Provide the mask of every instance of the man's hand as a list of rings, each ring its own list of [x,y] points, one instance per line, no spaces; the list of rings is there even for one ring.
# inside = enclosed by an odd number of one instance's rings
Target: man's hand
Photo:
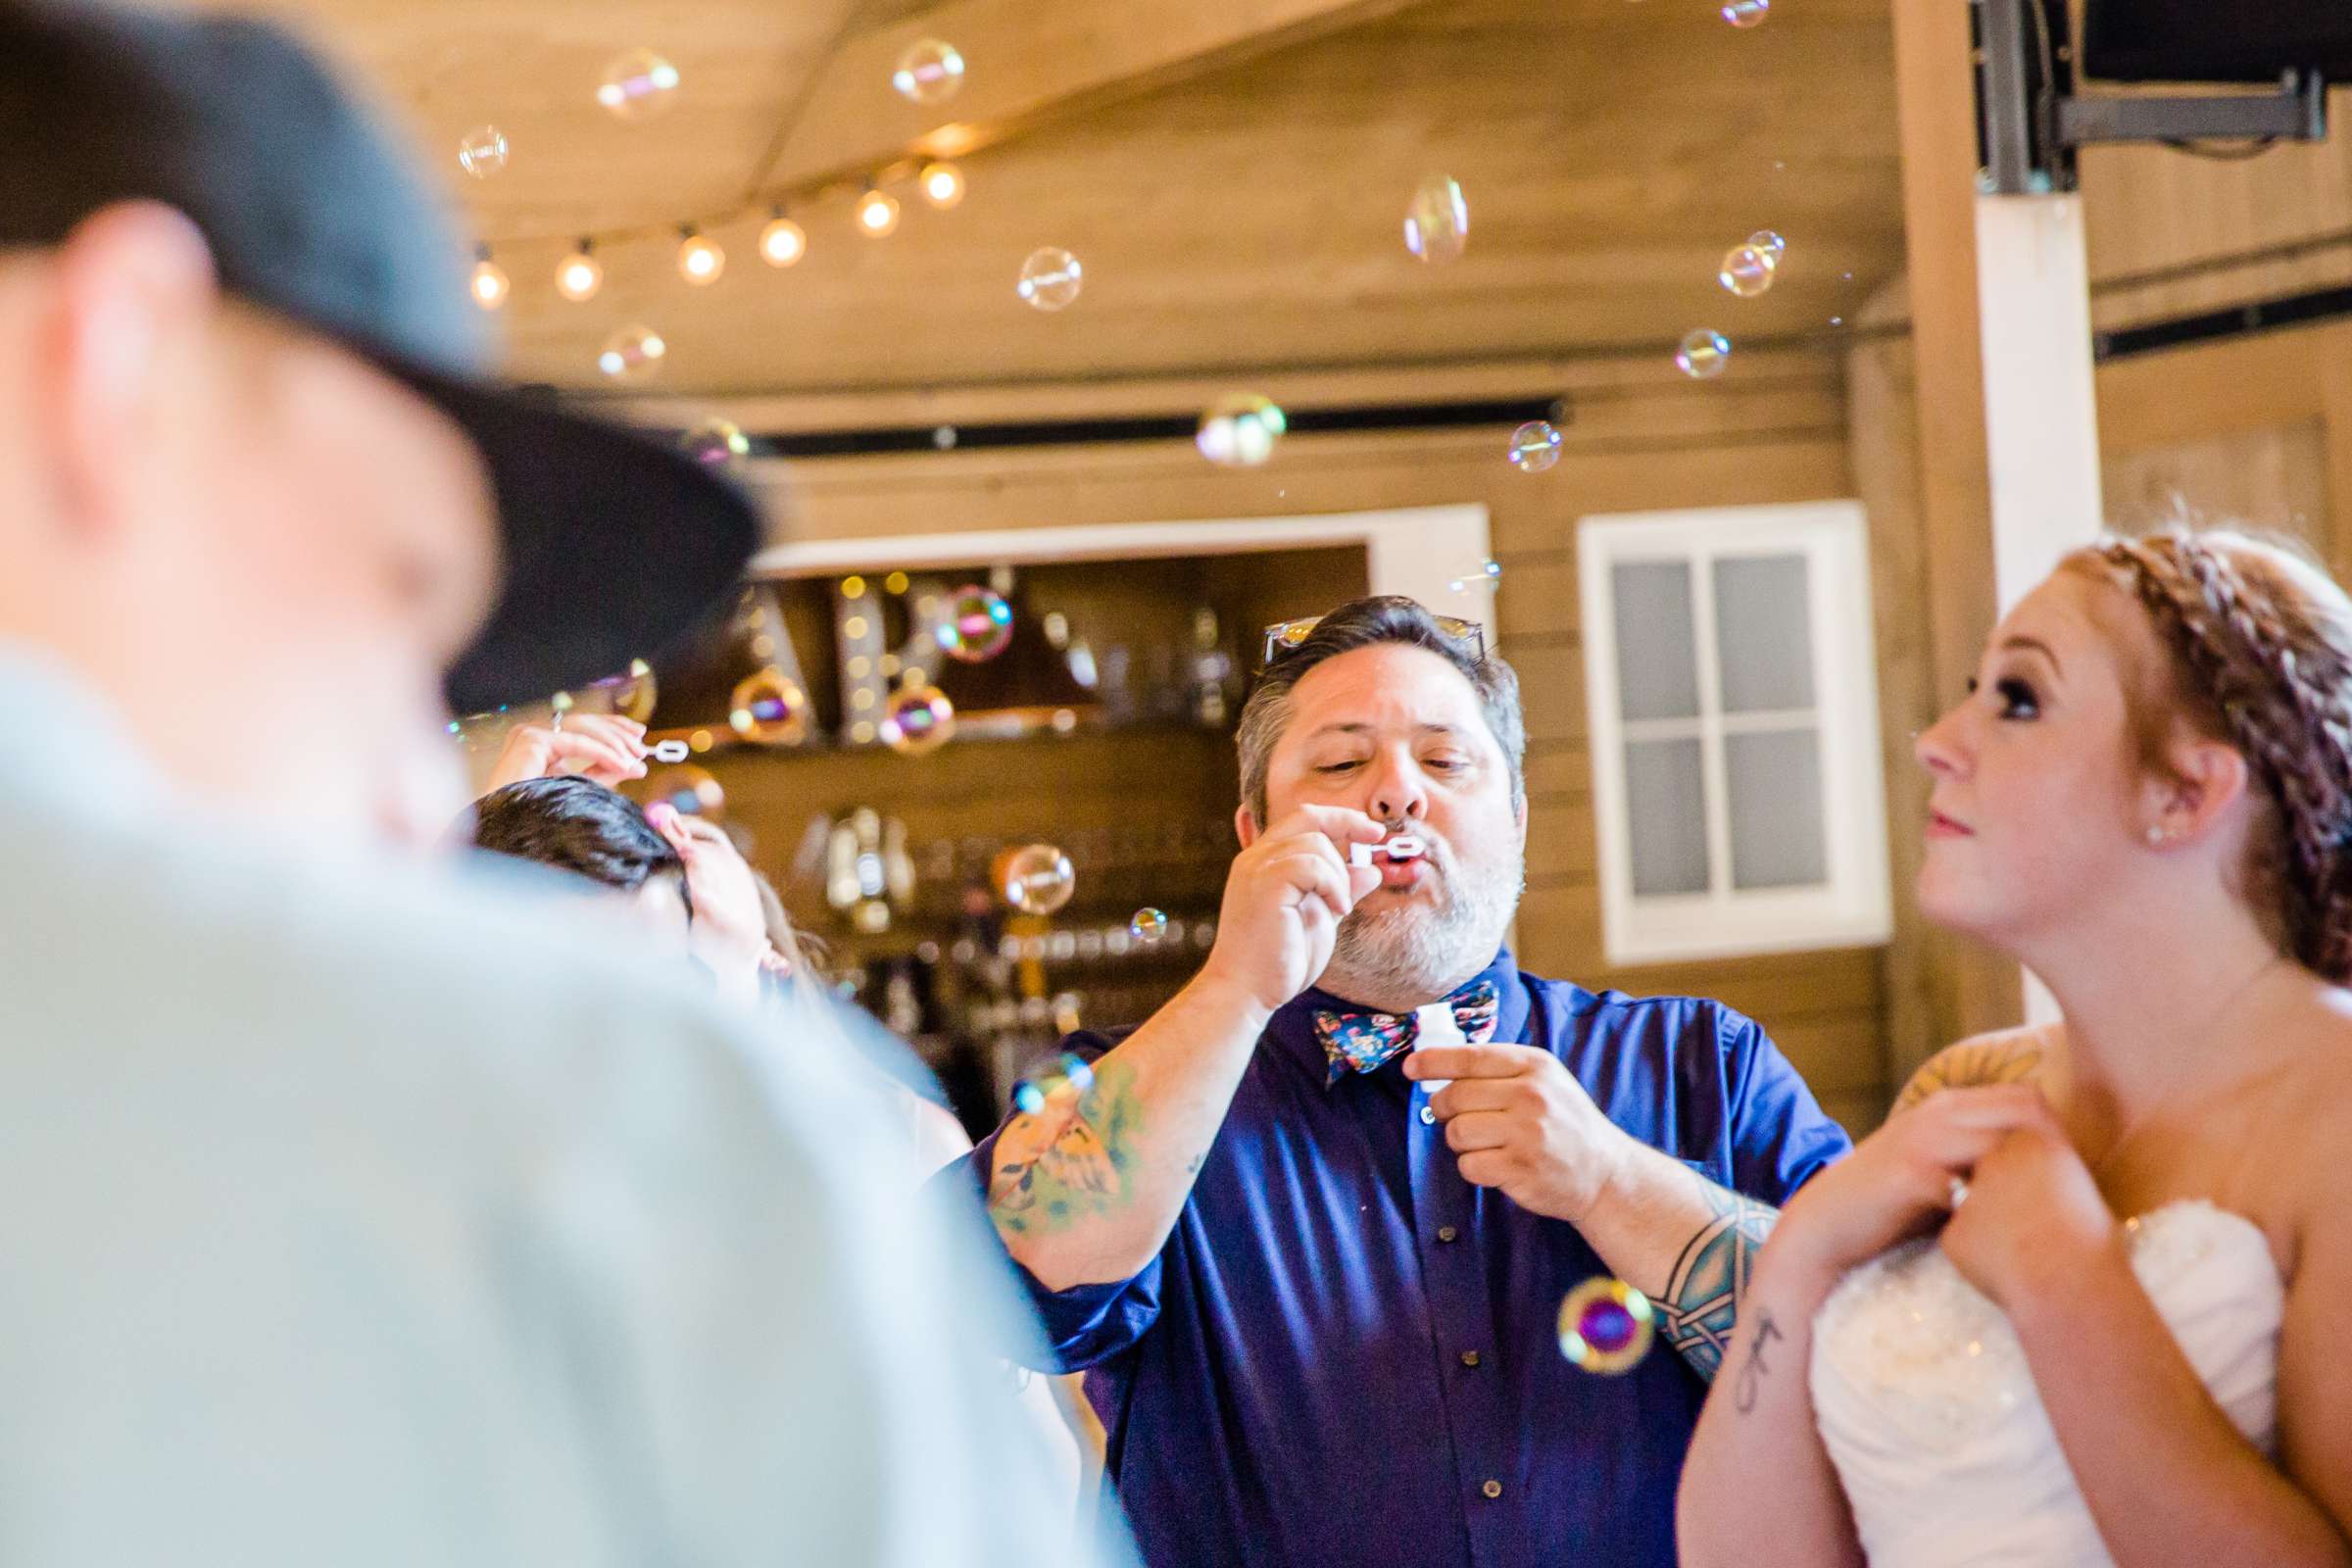
[[[1234,859],[1223,898],[1216,943],[1202,973],[1271,1013],[1315,982],[1331,960],[1339,922],[1381,881],[1378,869],[1350,866],[1346,851],[1353,842],[1378,843],[1386,832],[1371,816],[1349,808],[1303,806],[1272,825]]]
[[[609,787],[647,775],[645,741],[643,724],[614,714],[568,714],[562,729],[540,724],[516,724],[510,730],[482,793],[486,794],[514,783],[547,776],[577,774]]]
[[[1403,1070],[1414,1081],[1451,1081],[1430,1100],[1465,1181],[1496,1190],[1531,1212],[1581,1224],[1610,1186],[1624,1164],[1632,1139],[1602,1114],[1579,1082],[1553,1054],[1513,1043],[1430,1048],[1406,1054]]]

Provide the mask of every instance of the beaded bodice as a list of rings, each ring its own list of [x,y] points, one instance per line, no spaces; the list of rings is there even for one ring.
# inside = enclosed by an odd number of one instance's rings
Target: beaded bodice
[[[1849,1273],[1816,1315],[1810,1384],[1819,1429],[1845,1490],[1873,1568],[1936,1568],[2010,1563],[2090,1568],[2110,1562],[2042,1406],[2022,1345],[1998,1306],[1968,1283],[1933,1240],[1907,1244]],[[2206,1201],[2168,1204],[2127,1224],[2132,1268],[2199,1376],[2237,1428],[2266,1452],[2275,1450],[2277,1347],[2285,1292],[2264,1235],[2249,1221]]]

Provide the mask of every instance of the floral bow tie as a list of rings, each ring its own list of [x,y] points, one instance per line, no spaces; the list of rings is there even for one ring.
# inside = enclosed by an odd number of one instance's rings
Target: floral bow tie
[[[1411,1047],[1419,1032],[1419,1018],[1413,1013],[1353,1012],[1318,1008],[1313,1015],[1314,1030],[1328,1056],[1327,1087],[1340,1081],[1348,1071],[1369,1073]],[[1451,1005],[1455,1023],[1466,1040],[1476,1045],[1490,1039],[1496,1022],[1499,996],[1494,981],[1484,979],[1469,983],[1444,1000]]]

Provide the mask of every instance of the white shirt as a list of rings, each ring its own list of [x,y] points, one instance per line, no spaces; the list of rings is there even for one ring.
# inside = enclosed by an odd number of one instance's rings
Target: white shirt
[[[754,1040],[691,985],[568,935],[552,900],[393,860],[301,861],[253,829],[177,808],[84,693],[21,654],[0,647],[0,1561],[36,1565],[800,1564],[928,1568],[1035,1563],[1026,1533],[1045,1502],[1040,1460],[994,1368],[1009,1289],[894,1181],[869,1180],[884,1135],[808,1052],[785,1082]]]

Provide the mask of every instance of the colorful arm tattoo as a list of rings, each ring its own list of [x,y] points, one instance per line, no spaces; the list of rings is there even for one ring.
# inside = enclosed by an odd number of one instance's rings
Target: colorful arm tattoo
[[[1673,1270],[1665,1297],[1659,1300],[1664,1336],[1702,1379],[1713,1380],[1733,1340],[1755,1253],[1761,1249],[1779,1215],[1777,1209],[1697,1178],[1714,1217],[1687,1244]]]
[[[1128,1201],[1132,1140],[1138,1124],[1138,1107],[1132,1093],[1133,1069],[1116,1062],[1098,1063],[1091,1084],[1083,1091],[1064,1078],[1049,1091],[1042,1111],[1016,1115],[999,1138],[990,1185],[990,1213],[1001,1230],[1013,1234],[1057,1230],[1091,1215],[1105,1213]]]

